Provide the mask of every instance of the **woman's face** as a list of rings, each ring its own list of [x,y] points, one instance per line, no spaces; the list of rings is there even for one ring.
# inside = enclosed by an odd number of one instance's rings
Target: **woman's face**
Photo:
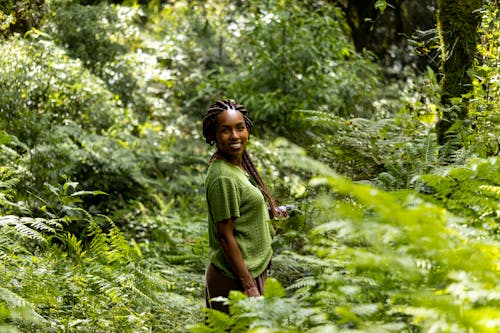
[[[227,156],[236,160],[240,159],[248,143],[249,133],[242,114],[238,111],[230,109],[222,112],[217,115],[216,140],[218,149]]]

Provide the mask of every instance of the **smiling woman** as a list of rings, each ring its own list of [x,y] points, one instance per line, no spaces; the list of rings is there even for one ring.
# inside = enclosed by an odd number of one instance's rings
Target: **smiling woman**
[[[203,134],[208,144],[217,146],[217,150],[211,158],[205,182],[206,199],[208,208],[209,254],[210,263],[206,272],[206,306],[227,313],[229,308],[220,302],[212,301],[216,296],[228,297],[230,290],[239,290],[250,296],[261,296],[264,291],[264,284],[272,255],[271,243],[274,232],[270,218],[287,214],[277,208],[273,198],[256,169],[246,149],[253,123],[248,116],[248,111],[240,104],[230,99],[217,101],[209,108],[203,120]]]
[[[227,161],[243,169],[243,153],[245,150],[248,142],[249,132],[245,123],[244,118],[242,113],[230,108],[223,112],[219,113],[216,117],[217,124],[216,129],[216,140],[219,154]]]

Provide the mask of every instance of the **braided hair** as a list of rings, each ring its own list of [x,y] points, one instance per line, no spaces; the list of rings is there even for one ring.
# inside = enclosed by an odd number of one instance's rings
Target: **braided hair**
[[[218,100],[208,108],[207,112],[203,119],[203,135],[206,142],[212,146],[216,144],[217,115],[227,110],[235,110],[240,112],[243,116],[244,121],[248,131],[250,133],[253,127],[253,123],[249,117],[247,109],[242,105],[231,99],[225,99],[223,100]],[[272,218],[277,216],[277,209],[276,211],[277,204],[258,172],[247,150],[245,149],[242,157],[243,167],[257,185],[266,198],[270,208],[270,214]],[[219,153],[215,152],[210,159],[210,162],[220,157]]]

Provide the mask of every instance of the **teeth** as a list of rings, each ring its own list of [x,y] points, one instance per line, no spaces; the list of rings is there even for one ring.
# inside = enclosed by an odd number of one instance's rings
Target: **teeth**
[[[235,144],[230,144],[230,145],[231,148],[235,148],[236,149],[241,147],[241,144],[239,143]]]

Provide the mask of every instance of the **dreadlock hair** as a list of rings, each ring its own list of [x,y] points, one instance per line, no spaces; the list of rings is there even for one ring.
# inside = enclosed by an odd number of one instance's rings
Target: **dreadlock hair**
[[[206,142],[212,146],[216,144],[217,115],[227,110],[234,110],[238,111],[243,115],[244,121],[248,131],[250,133],[253,127],[253,123],[249,117],[247,109],[242,105],[231,99],[225,99],[217,101],[209,107],[206,114],[203,119],[203,135]],[[277,204],[258,172],[247,150],[245,149],[242,157],[243,167],[245,170],[252,178],[266,198],[269,205],[271,218],[276,217],[277,215]],[[210,162],[220,157],[217,151],[210,159]]]

